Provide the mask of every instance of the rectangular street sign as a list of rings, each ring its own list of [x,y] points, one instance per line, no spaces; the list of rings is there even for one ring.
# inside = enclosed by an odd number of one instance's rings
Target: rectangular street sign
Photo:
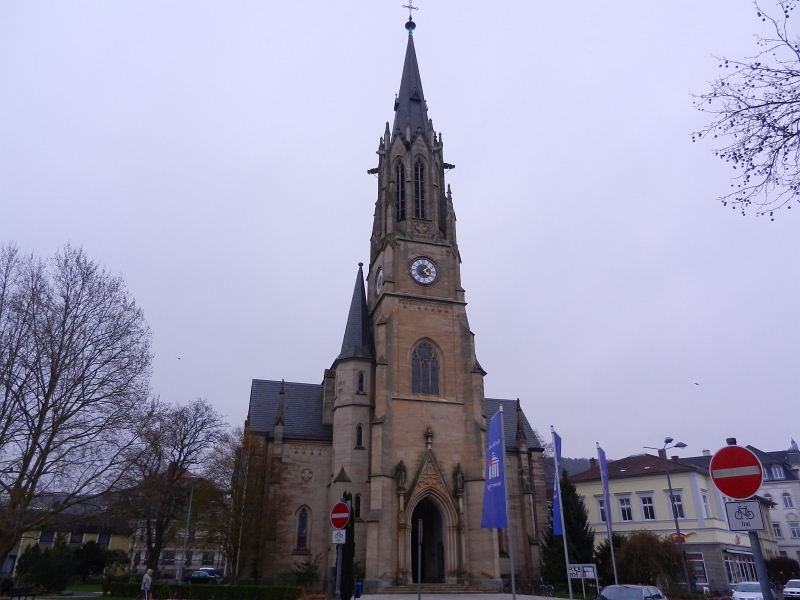
[[[597,579],[596,569],[596,565],[592,564],[570,564],[568,571],[570,579]]]
[[[729,528],[733,531],[763,531],[765,527],[761,510],[760,502],[756,500],[725,502]]]
[[[346,529],[337,529],[332,531],[332,544],[345,544],[346,540]]]

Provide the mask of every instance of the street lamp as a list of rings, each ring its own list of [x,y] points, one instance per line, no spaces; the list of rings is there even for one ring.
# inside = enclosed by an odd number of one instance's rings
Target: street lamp
[[[187,478],[191,485],[190,498],[187,514],[185,530],[181,560],[179,568],[178,581],[179,586],[183,583],[183,573],[185,562],[187,542],[189,533],[189,526],[191,510],[193,498],[194,485],[202,479],[198,476],[192,475]]]
[[[673,448],[683,449],[688,445],[680,441],[670,446],[674,439],[670,437],[665,437],[663,448],[646,447],[644,448],[656,450],[663,455],[666,475],[668,484],[670,500],[675,526],[678,545],[685,579],[687,587],[687,591],[691,596],[692,592],[692,588],[689,577],[685,554],[683,548],[676,507],[675,497],[673,491],[669,471],[667,455],[666,451]]]

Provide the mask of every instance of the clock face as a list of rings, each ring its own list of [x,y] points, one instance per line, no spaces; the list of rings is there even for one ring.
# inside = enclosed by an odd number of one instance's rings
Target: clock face
[[[419,283],[425,285],[431,284],[435,281],[437,274],[436,267],[432,261],[426,258],[416,258],[411,265],[411,276]]]
[[[384,281],[384,274],[381,267],[379,267],[377,272],[375,281],[377,286],[375,288],[376,292],[376,296],[381,294]]]

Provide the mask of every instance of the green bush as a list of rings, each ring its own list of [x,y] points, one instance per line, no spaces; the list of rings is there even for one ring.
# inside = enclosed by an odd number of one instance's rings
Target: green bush
[[[240,586],[187,584],[183,585],[171,584],[154,584],[153,591],[155,598],[162,600],[173,598],[184,600],[297,600],[303,593],[302,588],[286,586],[279,587],[259,586]],[[103,592],[105,596],[136,598],[142,585],[134,583],[103,583]]]

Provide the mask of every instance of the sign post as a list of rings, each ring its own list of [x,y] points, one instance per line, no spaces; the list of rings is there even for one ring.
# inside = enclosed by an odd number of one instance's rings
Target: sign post
[[[332,542],[337,545],[337,558],[336,577],[335,600],[341,600],[341,582],[342,560],[342,549],[346,539],[346,532],[344,529],[349,522],[350,516],[350,510],[348,505],[343,501],[338,503],[331,509],[330,519],[331,523],[334,528]]]
[[[763,483],[763,468],[757,456],[749,449],[736,445],[736,438],[727,438],[727,446],[716,452],[710,461],[709,469],[713,483],[721,493],[740,502],[727,502],[726,506],[729,528],[733,531],[747,531],[761,589],[763,600],[771,600],[773,596],[758,534],[764,527],[763,517],[760,500],[751,500]]]
[[[582,583],[583,597],[586,598],[585,579],[594,579],[599,594],[599,583],[596,565],[594,564],[570,564],[568,568],[568,577],[570,580],[575,579],[580,579]]]

